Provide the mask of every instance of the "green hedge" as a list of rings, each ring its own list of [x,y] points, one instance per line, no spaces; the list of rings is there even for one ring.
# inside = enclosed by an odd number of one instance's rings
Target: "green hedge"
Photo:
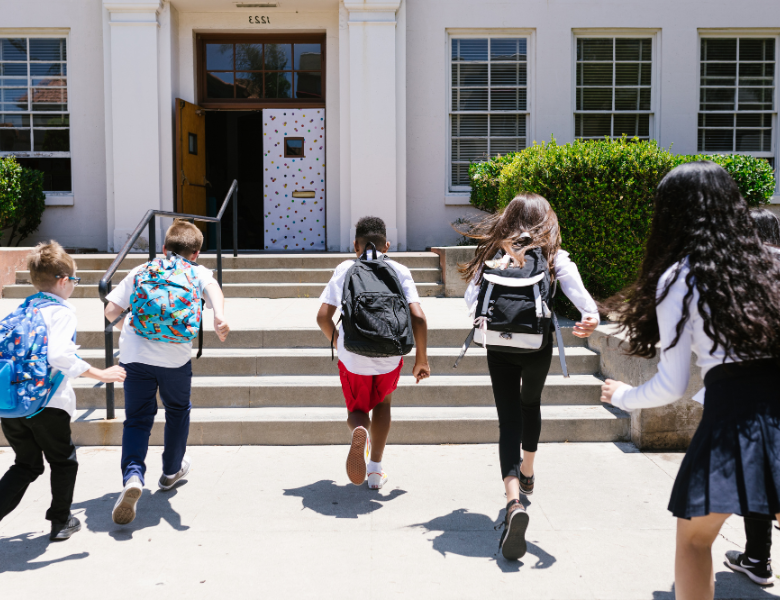
[[[38,229],[45,209],[45,194],[43,190],[43,173],[37,170],[25,168],[18,164],[12,155],[4,158],[0,157],[0,230],[4,233],[9,233],[7,241],[8,246],[18,246],[20,242]]]
[[[558,215],[564,247],[578,266],[586,286],[597,299],[606,298],[622,289],[633,280],[643,257],[644,243],[651,224],[655,188],[666,173],[679,164],[704,158],[717,162],[733,175],[749,204],[756,205],[767,202],[775,187],[773,171],[766,161],[747,156],[726,155],[706,156],[675,155],[651,141],[622,140],[579,141],[560,146],[554,141],[532,146],[522,151],[471,168],[473,190],[471,203],[478,208],[492,212],[505,206],[520,191],[536,192],[547,198]]]

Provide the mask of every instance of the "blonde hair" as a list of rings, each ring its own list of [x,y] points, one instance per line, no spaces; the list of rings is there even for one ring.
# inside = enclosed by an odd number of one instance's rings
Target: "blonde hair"
[[[175,219],[172,225],[167,231],[164,243],[166,250],[188,258],[200,251],[203,244],[203,234],[193,223],[179,219]]]
[[[29,255],[27,264],[33,286],[40,291],[50,290],[56,285],[58,277],[68,277],[73,276],[76,270],[76,264],[72,257],[66,252],[58,242],[52,240],[47,243],[39,243]]]

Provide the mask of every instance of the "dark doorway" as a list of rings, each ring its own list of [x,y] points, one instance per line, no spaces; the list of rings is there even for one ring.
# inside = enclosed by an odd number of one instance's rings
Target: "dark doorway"
[[[206,111],[206,177],[210,185],[208,189],[208,216],[215,216],[233,180],[237,179],[239,184],[238,203],[238,249],[243,250],[259,250],[263,249],[263,139],[262,112],[258,111]],[[232,222],[232,206],[230,206],[222,222],[222,248],[231,248],[233,243]],[[215,248],[215,225],[209,225],[208,245],[210,250]]]

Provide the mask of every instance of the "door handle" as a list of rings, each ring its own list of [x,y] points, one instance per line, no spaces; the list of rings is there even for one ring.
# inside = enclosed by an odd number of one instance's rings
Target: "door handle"
[[[314,198],[316,193],[312,190],[296,190],[292,192],[292,197],[297,198]]]

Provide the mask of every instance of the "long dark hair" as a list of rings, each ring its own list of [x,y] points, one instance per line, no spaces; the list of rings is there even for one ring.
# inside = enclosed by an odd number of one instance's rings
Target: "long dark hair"
[[[734,181],[723,168],[710,161],[696,161],[679,166],[666,175],[657,188],[653,221],[640,274],[636,283],[604,303],[604,309],[618,313],[620,325],[627,333],[630,354],[649,358],[655,356],[659,335],[656,307],[668,295],[670,286],[678,279],[686,258],[689,270],[685,278],[688,290],[683,300],[682,316],[676,328],[676,336],[668,348],[677,345],[690,314],[690,305],[694,287],[699,291],[698,308],[706,335],[711,339],[713,353],[720,345],[729,355],[743,360],[765,357],[780,357],[780,267],[759,238],[747,205]],[[658,290],[659,278],[674,265],[675,269],[663,290]]]
[[[764,208],[750,210],[759,237],[765,244],[769,244],[776,247],[780,247],[780,219],[772,212]]]
[[[546,199],[536,193],[519,193],[502,211],[487,217],[477,224],[469,231],[460,233],[477,241],[477,247],[474,258],[458,268],[465,281],[471,281],[477,276],[481,282],[481,273],[485,261],[493,259],[497,252],[501,250],[510,255],[521,266],[525,264],[525,253],[532,248],[540,248],[552,272],[555,256],[560,247],[561,240],[557,216]]]

